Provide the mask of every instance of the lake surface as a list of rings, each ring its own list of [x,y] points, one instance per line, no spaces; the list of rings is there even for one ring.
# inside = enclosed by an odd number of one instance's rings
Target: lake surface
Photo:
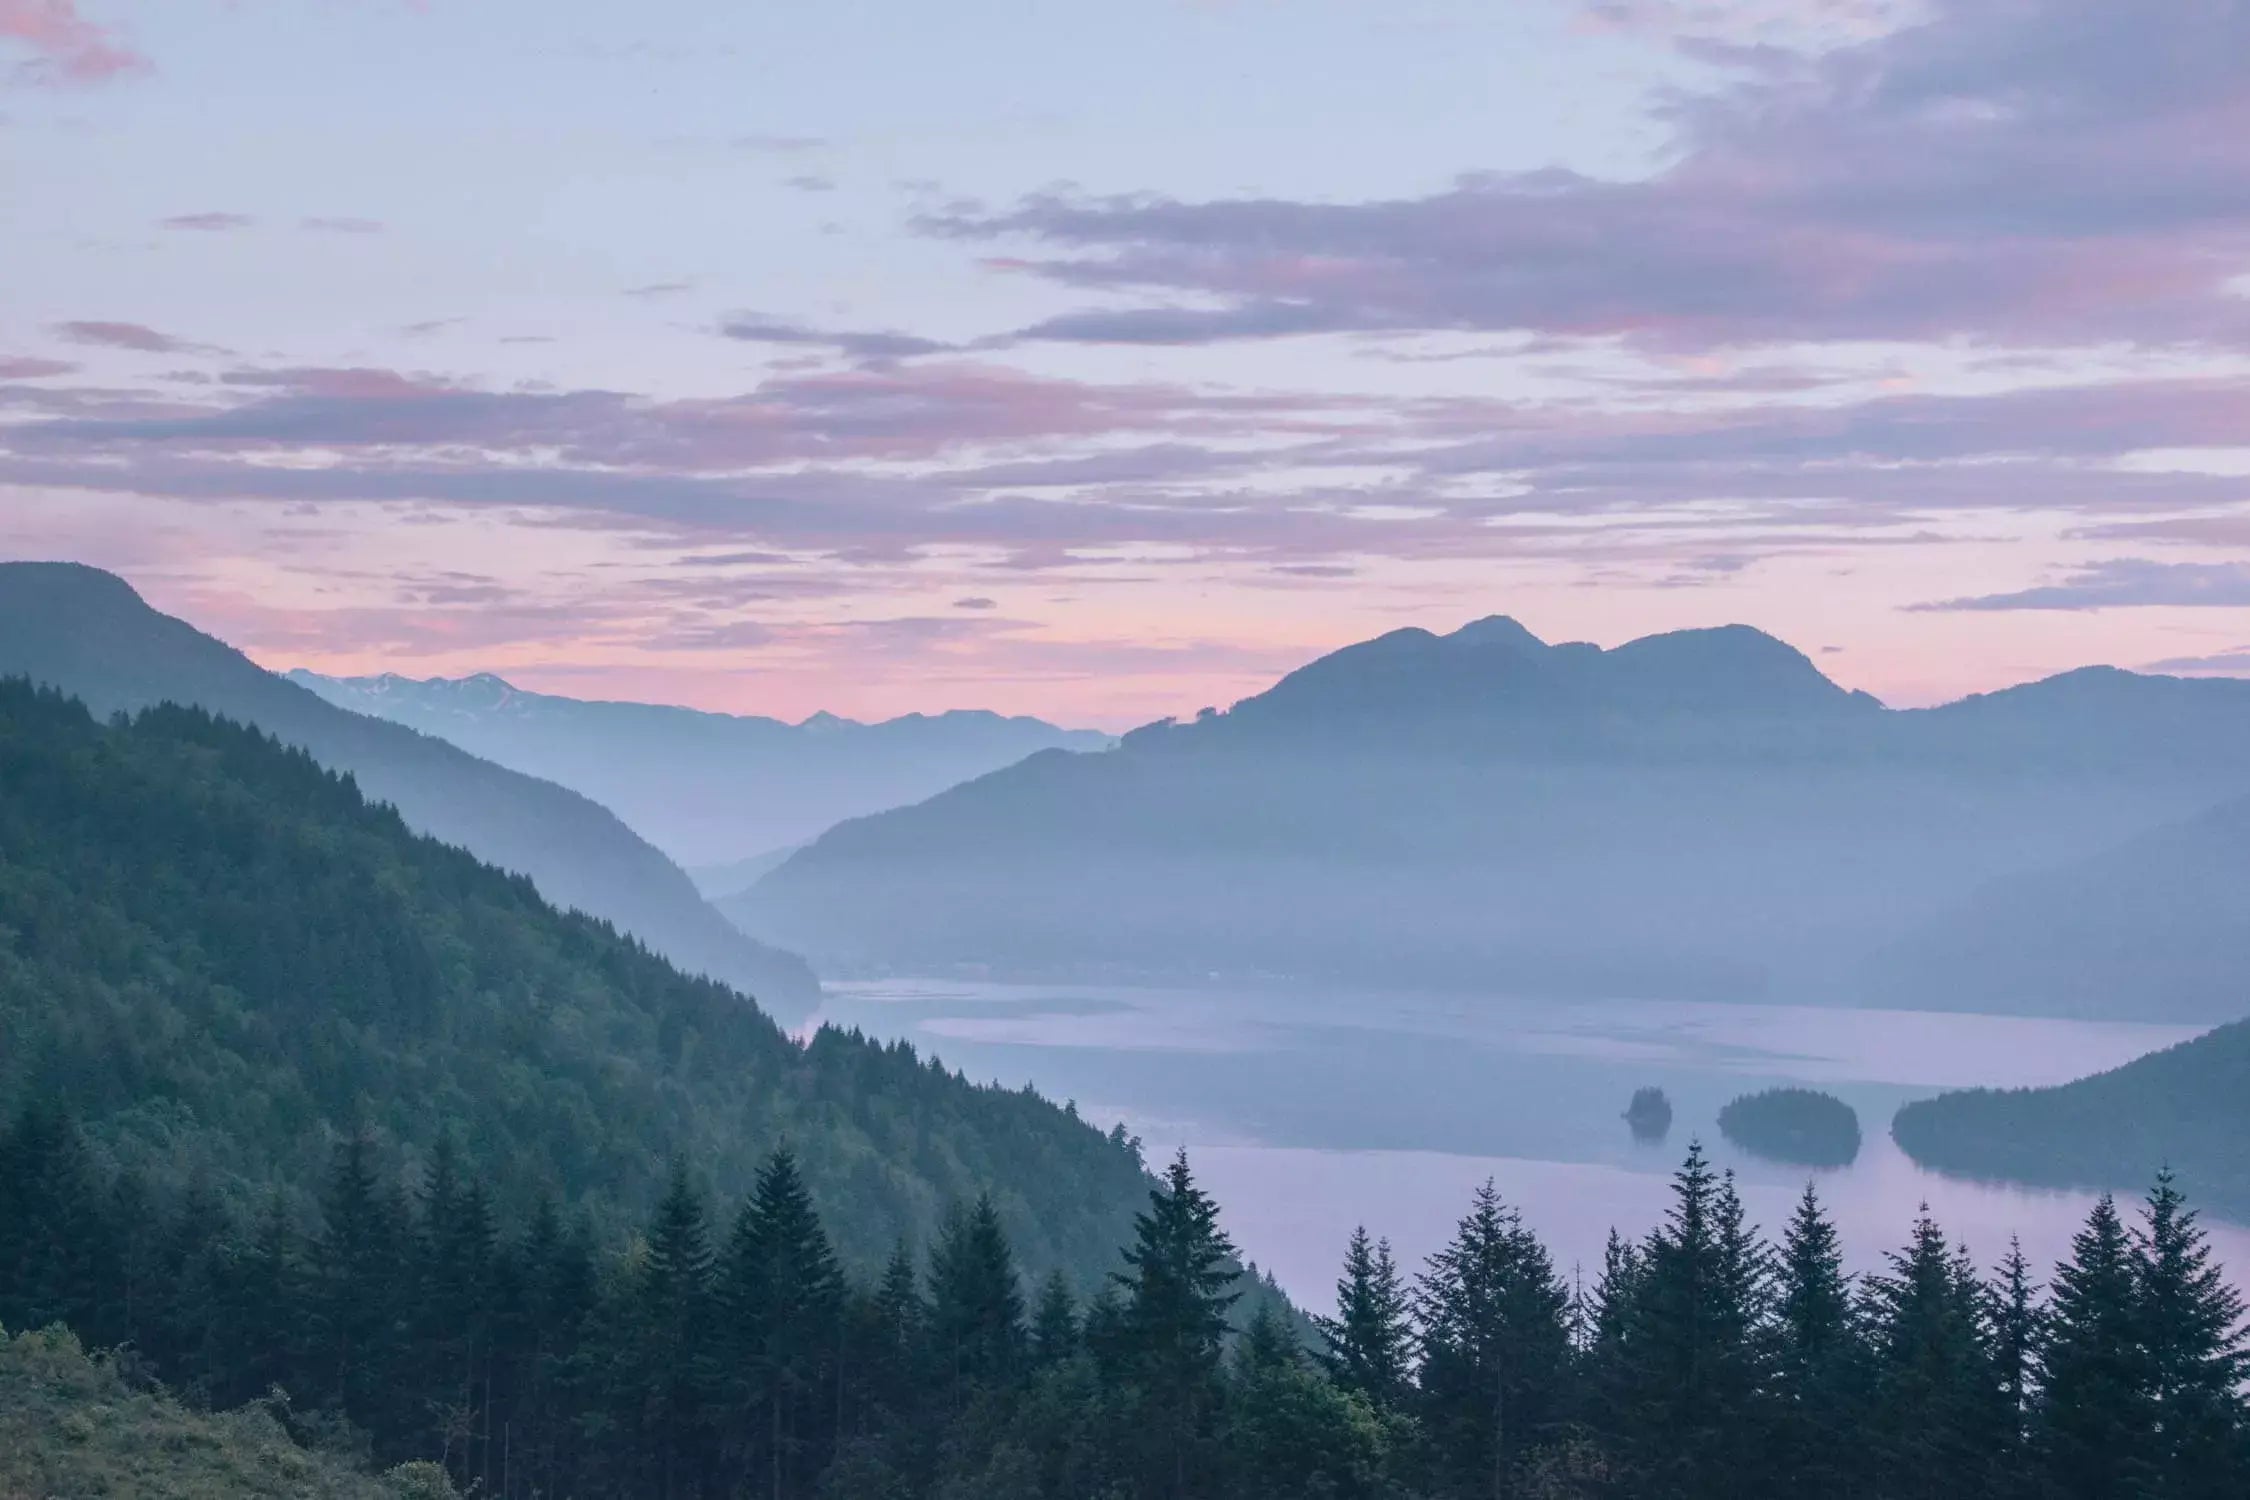
[[[1184,1144],[1238,1246],[1309,1308],[1327,1309],[1345,1241],[1356,1223],[1387,1237],[1410,1268],[1448,1238],[1474,1187],[1489,1178],[1539,1232],[1564,1270],[1597,1271],[1610,1227],[1637,1237],[1665,1212],[1669,1177],[1692,1138],[1737,1175],[1752,1217],[1776,1233],[1806,1181],[1815,1181],[1861,1270],[1904,1241],[1922,1202],[1988,1266],[2016,1233],[2044,1277],[2093,1202],[2092,1195],[1964,1181],[1921,1170],[1889,1140],[1889,1118],[1901,1102],[1953,1087],[2060,1083],[2188,1038],[2198,1028],[1937,1013],[1691,1002],[1565,1001],[1405,993],[899,982],[835,986],[817,1018],[912,1042],[977,1080],[1032,1085],[1105,1127],[1122,1120],[1156,1163]],[[1823,1088],[1857,1109],[1865,1144],[1852,1166],[1823,1171],[1771,1162],[1737,1149],[1716,1130],[1719,1107],[1743,1093],[1784,1083]],[[1635,1087],[1664,1087],[1676,1114],[1661,1143],[1635,1142],[1620,1116]],[[2242,1281],[2250,1281],[2250,1229],[2211,1222],[2219,1253]]]

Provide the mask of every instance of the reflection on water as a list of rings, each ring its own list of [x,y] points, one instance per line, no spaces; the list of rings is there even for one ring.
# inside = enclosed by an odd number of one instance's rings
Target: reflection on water
[[[1816,1180],[1861,1268],[1901,1242],[1922,1202],[1987,1264],[2019,1233],[2035,1264],[2052,1263],[2091,1203],[2091,1196],[1960,1181],[1921,1170],[1891,1143],[1887,1124],[1899,1103],[1956,1086],[2060,1083],[2185,1039],[2194,1028],[1950,1014],[1684,1002],[1534,1000],[1273,989],[1164,990],[898,981],[834,988],[819,1020],[912,1040],[977,1079],[1035,1085],[1105,1126],[1122,1119],[1156,1158],[1185,1143],[1239,1245],[1303,1301],[1325,1308],[1346,1237],[1363,1221],[1414,1265],[1445,1239],[1474,1186],[1489,1177],[1541,1233],[1563,1266],[1596,1267],[1609,1228],[1639,1235],[1665,1210],[1668,1174],[1693,1138],[1738,1175],[1751,1213],[1776,1230],[1808,1177]],[[1736,1095],[1787,1083],[1823,1088],[1858,1109],[1866,1144],[1850,1167],[1813,1172],[1749,1156],[1719,1136],[1714,1117]],[[1662,1139],[1638,1139],[1621,1116],[1639,1086],[1663,1088],[1675,1117]],[[2213,1223],[2222,1258],[2250,1276],[2250,1231]]]

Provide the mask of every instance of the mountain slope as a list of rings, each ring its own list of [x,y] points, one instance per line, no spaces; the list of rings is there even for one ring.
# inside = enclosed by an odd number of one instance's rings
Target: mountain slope
[[[2238,1021],[2111,1071],[2048,1089],[1959,1091],[1904,1106],[1893,1120],[1893,1138],[1916,1161],[1950,1172],[2046,1185],[2137,1188],[2163,1165],[2176,1169],[2186,1190],[2219,1213],[2250,1214],[2250,1078],[2250,1021]]]
[[[258,727],[310,752],[326,767],[351,773],[368,796],[397,806],[409,825],[532,878],[549,900],[606,918],[690,972],[705,973],[747,991],[779,1016],[800,1017],[817,1004],[819,985],[801,959],[747,940],[703,900],[684,873],[602,807],[564,788],[510,771],[406,728],[338,709],[306,690],[264,671],[232,648],[148,607],[128,585],[109,574],[71,564],[0,563],[0,672],[56,685],[104,715],[171,701],[199,706]]]
[[[396,676],[338,679],[298,670],[289,678],[341,707],[411,726],[496,763],[570,787],[602,804],[683,865],[691,867],[744,859],[808,840],[839,821],[914,802],[1045,748],[1099,749],[1109,737],[976,710],[911,715],[869,725],[821,713],[800,724],[639,703],[587,701],[523,691],[495,676],[419,681]]]
[[[1940,1004],[1966,1009],[2215,1022],[2250,1015],[2250,798],[2236,799],[2082,859],[1995,882],[1878,954],[1867,975],[1865,994],[1871,1001]]]
[[[1296,977],[1611,993],[1835,996],[1868,950],[1940,914],[1983,882],[2077,857],[2250,788],[2250,685],[2083,673],[1938,711],[1895,711],[1837,686],[1786,644],[1742,626],[1674,633],[1615,647],[1543,643],[1516,622],[1494,617],[1445,636],[1406,629],[1329,654],[1225,713],[1144,727],[1104,756],[1040,755],[911,807],[839,825],[724,906],[746,929],[840,967]]]
[[[924,1242],[945,1203],[992,1190],[1026,1259],[1091,1277],[1106,1263],[1146,1188],[1135,1150],[1026,1092],[973,1087],[897,1048],[825,1030],[804,1049],[728,988],[681,974],[591,917],[555,912],[526,881],[422,836],[304,754],[198,710],[166,706],[119,725],[98,725],[77,702],[13,681],[0,683],[0,1037],[0,1118],[34,1103],[77,1117],[108,1159],[170,1187],[201,1177],[244,1201],[269,1182],[298,1190],[323,1179],[337,1135],[366,1126],[399,1158],[422,1158],[445,1133],[518,1210],[548,1192],[613,1226],[638,1219],[680,1157],[728,1198],[744,1194],[760,1161],[783,1140],[796,1149],[832,1229],[859,1265],[878,1264],[903,1234]]]

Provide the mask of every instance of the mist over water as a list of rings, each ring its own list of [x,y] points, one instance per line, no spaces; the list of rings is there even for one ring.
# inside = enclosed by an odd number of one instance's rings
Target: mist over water
[[[1362,1221],[1415,1266],[1448,1237],[1474,1186],[1489,1177],[1540,1233],[1562,1267],[1596,1271],[1610,1227],[1638,1237],[1666,1210],[1669,1176],[1693,1138],[1737,1174],[1752,1217],[1774,1234],[1809,1178],[1842,1229],[1852,1267],[1871,1270],[1904,1239],[1922,1203],[1987,1266],[2017,1234],[2042,1275],[2062,1254],[2095,1195],[1962,1180],[1919,1168],[1890,1141],[1889,1119],[1899,1104],[1955,1087],[2054,1085],[2192,1037],[2198,1027],[1971,1014],[1688,1001],[1578,1000],[1272,987],[1182,989],[896,980],[834,987],[817,1019],[911,1041],[979,1080],[1034,1085],[1105,1127],[1121,1119],[1156,1159],[1185,1144],[1238,1244],[1305,1306],[1326,1308],[1346,1236]],[[1715,1116],[1732,1097],[1785,1083],[1831,1092],[1858,1110],[1864,1145],[1850,1167],[1822,1170],[1762,1159],[1722,1137]],[[1636,1142],[1621,1115],[1636,1086],[1662,1086],[1676,1113],[1664,1139]],[[2217,1252],[2239,1281],[2250,1281],[2250,1229],[2208,1219]]]

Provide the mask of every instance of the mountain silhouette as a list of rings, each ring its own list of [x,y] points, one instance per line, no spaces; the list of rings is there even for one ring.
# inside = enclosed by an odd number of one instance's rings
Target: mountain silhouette
[[[1043,753],[910,807],[838,825],[723,906],[750,931],[846,968],[1177,978],[1215,975],[1513,988],[1595,994],[1848,996],[1869,954],[1943,915],[1986,883],[2082,857],[2250,790],[2250,685],[2089,670],[1935,709],[1897,711],[1831,682],[1795,648],[1744,625],[1657,635],[1614,647],[1545,643],[1518,622],[1496,615],[1446,635],[1404,629],[1327,654],[1228,711],[1138,728],[1105,754]],[[2170,997],[2140,995],[2117,1006],[2165,1009]]]
[[[606,809],[573,791],[490,763],[441,740],[333,706],[304,688],[265,671],[233,648],[153,609],[122,579],[94,568],[62,563],[0,563],[0,675],[28,677],[81,699],[100,716],[168,702],[198,707],[257,727],[336,770],[350,773],[368,797],[393,804],[412,828],[468,850],[487,862],[531,877],[546,900],[609,920],[688,973],[707,975],[748,992],[778,1016],[793,1020],[818,1004],[818,982],[801,958],[747,938],[704,901],[684,872]]]
[[[1046,747],[1100,748],[1110,737],[1096,732],[1065,730],[1039,720],[978,711],[913,714],[869,725],[821,712],[799,723],[640,703],[591,701],[521,690],[498,676],[421,680],[394,675],[334,679],[300,669],[289,678],[343,708],[408,725],[498,764],[570,787],[612,810],[643,836],[690,869],[749,860],[808,840],[840,821],[917,801]]]

